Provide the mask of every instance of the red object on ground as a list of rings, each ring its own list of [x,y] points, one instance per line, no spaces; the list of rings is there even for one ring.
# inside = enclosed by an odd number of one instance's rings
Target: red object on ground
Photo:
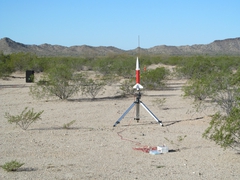
[[[157,147],[150,147],[149,146],[145,147],[133,148],[133,150],[137,150],[147,153],[149,153],[150,150],[157,150]]]

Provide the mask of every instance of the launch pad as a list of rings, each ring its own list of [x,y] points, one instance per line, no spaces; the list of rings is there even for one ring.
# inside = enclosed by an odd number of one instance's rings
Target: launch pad
[[[121,123],[120,122],[133,107],[136,106],[136,117],[133,119],[138,121],[136,122],[139,122],[140,118],[140,104],[156,121],[162,126],[163,126],[162,121],[159,120],[150,110],[141,100],[140,102],[141,96],[140,90],[139,89],[135,95],[136,99],[133,103],[122,115],[115,123],[113,126],[114,128],[117,124]]]
[[[143,87],[140,83],[140,69],[138,57],[137,56],[136,65],[136,85],[133,86],[133,88],[137,90],[137,93],[135,95],[136,99],[133,103],[124,113],[116,122],[113,126],[114,128],[117,124],[121,123],[120,122],[133,107],[136,106],[136,117],[133,119],[137,120],[137,123],[140,119],[140,104],[157,122],[162,126],[163,126],[162,122],[155,116],[145,104],[141,101],[140,102],[141,96],[140,88],[141,90]]]

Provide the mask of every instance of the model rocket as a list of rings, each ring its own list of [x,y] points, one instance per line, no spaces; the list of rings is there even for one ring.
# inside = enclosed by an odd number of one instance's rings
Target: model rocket
[[[140,83],[140,69],[138,57],[137,56],[136,65],[136,84],[132,87],[135,89],[139,90],[143,88],[143,87]]]

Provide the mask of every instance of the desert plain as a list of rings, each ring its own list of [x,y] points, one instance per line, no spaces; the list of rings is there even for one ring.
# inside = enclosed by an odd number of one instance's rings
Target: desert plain
[[[106,87],[105,93],[96,97],[94,101],[80,94],[63,101],[56,99],[45,99],[37,100],[29,95],[29,87],[34,83],[25,83],[25,73],[15,73],[12,78],[0,81],[0,166],[14,159],[25,164],[15,172],[7,172],[0,167],[0,179],[37,180],[50,180],[54,179],[65,180],[94,179],[136,179],[140,180],[153,179],[163,179],[167,180],[174,179],[182,180],[203,179],[218,179],[235,180],[240,179],[240,154],[232,149],[225,150],[209,140],[202,138],[202,134],[208,126],[211,119],[210,115],[214,112],[210,105],[205,111],[199,112],[193,110],[193,100],[184,98],[181,88],[187,81],[182,79],[172,79],[167,82],[168,87],[160,91],[143,91],[141,100],[162,122],[164,126],[160,125],[140,106],[140,122],[134,120],[136,112],[134,107],[117,126],[112,126],[134,101],[136,97],[117,98],[120,93],[119,83]],[[10,124],[4,116],[7,111],[12,115],[19,115],[25,107],[34,108],[34,112],[44,111],[40,120],[34,123],[25,131],[14,124]],[[165,145],[169,148],[169,152],[165,154],[152,155],[141,150],[153,147]],[[76,121],[67,130],[63,125],[72,121]],[[160,106],[155,101],[160,99],[166,101]]]

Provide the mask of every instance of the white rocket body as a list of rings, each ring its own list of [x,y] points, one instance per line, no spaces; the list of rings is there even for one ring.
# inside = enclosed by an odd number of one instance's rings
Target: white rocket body
[[[140,69],[138,57],[137,56],[136,65],[136,84],[132,87],[135,89],[139,90],[143,88],[143,87],[140,83]]]

